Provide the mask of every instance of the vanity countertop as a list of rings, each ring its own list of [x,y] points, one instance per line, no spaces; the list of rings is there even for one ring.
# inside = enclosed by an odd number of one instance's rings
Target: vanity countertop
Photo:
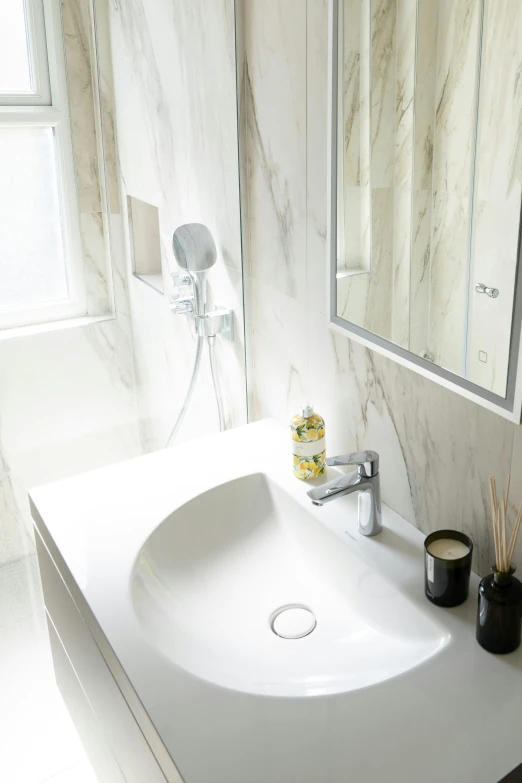
[[[263,421],[34,489],[30,494],[34,522],[73,596],[80,591],[90,610],[84,618],[95,636],[103,638],[119,663],[115,678],[126,676],[187,783],[343,783],[348,780],[358,783],[432,783],[466,781],[470,783],[497,783],[521,762],[522,649],[504,657],[487,654],[475,641],[476,598],[479,578],[472,573],[469,600],[459,608],[443,609],[430,604],[424,596],[423,534],[390,509],[383,505],[383,532],[371,539],[357,533],[357,495],[346,496],[322,507],[313,507],[305,493],[311,486],[292,477],[289,432],[272,421]],[[209,682],[175,664],[152,644],[137,617],[129,584],[145,541],[166,518],[203,493],[240,477],[265,472],[327,531],[337,547],[346,547],[402,594],[418,610],[444,630],[447,641],[433,656],[403,674],[349,692],[293,698],[244,692]]]

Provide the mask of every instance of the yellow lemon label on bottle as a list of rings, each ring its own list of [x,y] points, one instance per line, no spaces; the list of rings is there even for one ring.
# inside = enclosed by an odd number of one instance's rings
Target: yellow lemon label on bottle
[[[307,418],[297,415],[293,417],[290,423],[292,443],[293,465],[294,476],[302,480],[308,480],[319,476],[324,473],[326,465],[325,436],[325,426],[323,418],[315,413]]]

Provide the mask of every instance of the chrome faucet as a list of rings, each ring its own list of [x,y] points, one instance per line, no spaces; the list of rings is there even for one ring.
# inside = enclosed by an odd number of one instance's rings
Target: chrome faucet
[[[382,529],[382,522],[379,469],[379,455],[373,451],[363,451],[326,459],[327,466],[338,466],[357,465],[358,469],[351,473],[344,475],[318,487],[312,489],[307,493],[314,504],[320,506],[338,497],[356,492],[360,493],[358,499],[358,528],[361,534],[368,536],[374,536],[380,533]]]

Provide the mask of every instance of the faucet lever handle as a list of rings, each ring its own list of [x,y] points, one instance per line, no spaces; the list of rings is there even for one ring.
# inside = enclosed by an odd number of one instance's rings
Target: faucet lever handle
[[[343,466],[354,465],[359,466],[361,474],[367,477],[377,476],[379,469],[379,456],[377,452],[370,450],[356,452],[325,459],[328,466]]]

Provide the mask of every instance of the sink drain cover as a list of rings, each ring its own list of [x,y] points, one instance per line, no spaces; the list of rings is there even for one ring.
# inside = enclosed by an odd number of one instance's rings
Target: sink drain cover
[[[297,639],[302,638],[310,634],[316,627],[316,619],[312,612],[305,606],[297,604],[292,604],[281,607],[274,612],[271,617],[270,624],[273,632],[278,636],[285,639]]]

